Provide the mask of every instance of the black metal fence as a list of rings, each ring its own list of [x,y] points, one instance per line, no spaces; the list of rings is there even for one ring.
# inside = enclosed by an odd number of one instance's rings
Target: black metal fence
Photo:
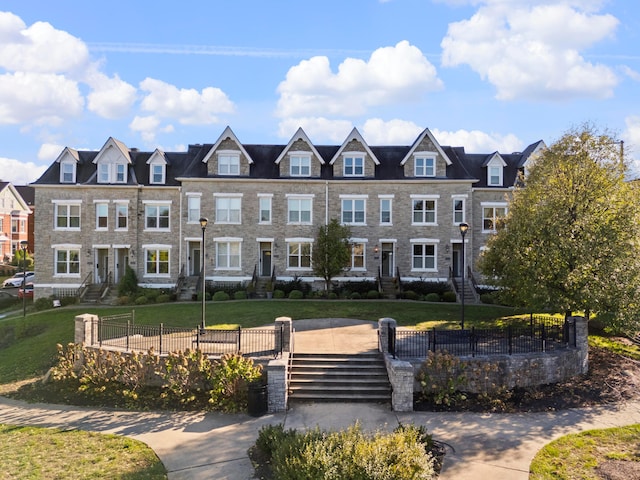
[[[434,329],[421,331],[393,328],[389,328],[387,351],[395,357],[402,358],[427,358],[428,352],[445,351],[457,356],[474,356],[507,355],[522,353],[543,352],[576,346],[576,337],[575,322],[546,316],[531,316],[528,325],[520,323],[502,328],[483,329],[475,328],[460,330],[440,330]]]
[[[92,341],[93,346],[106,347],[128,351],[148,351],[152,348],[156,354],[165,354],[171,352],[199,349],[207,355],[217,356],[227,353],[236,353],[248,357],[276,357],[282,354],[282,350],[284,335],[284,327],[267,327],[260,329],[212,329],[169,327],[163,324],[157,325],[136,325],[129,313],[125,315],[99,318],[94,321]]]

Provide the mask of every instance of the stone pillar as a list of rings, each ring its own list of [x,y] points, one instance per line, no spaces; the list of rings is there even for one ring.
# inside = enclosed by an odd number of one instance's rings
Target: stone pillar
[[[579,353],[580,369],[580,373],[584,374],[588,373],[588,322],[585,317],[578,316],[574,317],[570,317],[568,320],[575,322],[575,344]]]
[[[289,352],[283,352],[282,358],[269,361],[267,367],[268,413],[284,412],[287,408],[288,395],[287,374],[287,368],[289,360]]]
[[[279,317],[275,319],[275,345],[276,351],[291,352],[292,326],[292,319],[289,317]],[[281,327],[283,332],[282,339],[280,333]]]
[[[389,358],[389,354],[385,354],[388,374],[390,382],[392,386],[392,411],[404,412],[413,411],[414,377],[414,371],[412,363]]]
[[[387,317],[378,320],[379,347],[380,350],[384,353],[388,353],[388,348],[389,330],[392,326],[393,328],[397,327],[397,323],[394,319]]]
[[[75,328],[74,343],[79,344],[83,344],[91,347],[93,338],[93,328],[98,319],[97,315],[85,313],[86,314],[79,315],[75,317]]]

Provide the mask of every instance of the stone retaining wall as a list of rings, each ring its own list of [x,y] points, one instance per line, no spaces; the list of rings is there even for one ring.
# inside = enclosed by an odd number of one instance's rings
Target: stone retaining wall
[[[484,372],[481,379],[471,374],[467,375],[466,382],[462,384],[461,390],[476,393],[482,392],[487,385],[511,389],[517,387],[528,387],[561,382],[573,376],[588,373],[588,332],[587,321],[582,317],[573,317],[567,320],[575,323],[576,329],[575,347],[541,353],[467,357],[459,357],[467,372],[480,371]],[[379,319],[380,344],[384,354],[390,381],[394,389],[392,404],[393,410],[406,411],[410,404],[412,410],[414,392],[420,392],[420,385],[415,376],[425,359],[421,358],[408,359],[404,361],[393,358],[387,351],[389,328],[396,327],[397,322],[390,318]],[[408,386],[408,374],[411,370],[411,387]]]

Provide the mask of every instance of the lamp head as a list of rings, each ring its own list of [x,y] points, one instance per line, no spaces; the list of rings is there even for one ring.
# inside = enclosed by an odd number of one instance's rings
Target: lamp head
[[[460,234],[461,232],[462,237],[464,237],[468,230],[469,229],[469,225],[466,223],[464,222],[459,224]]]
[[[205,217],[201,217],[199,220],[200,225],[203,231],[204,229],[205,231],[208,221],[209,220]]]

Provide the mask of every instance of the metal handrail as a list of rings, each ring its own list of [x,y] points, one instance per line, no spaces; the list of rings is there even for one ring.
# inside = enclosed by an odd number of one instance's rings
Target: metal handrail
[[[398,293],[401,294],[402,294],[403,291],[403,287],[399,267],[396,267],[396,276],[398,289]]]
[[[378,266],[377,273],[377,289],[379,293],[383,293],[382,283],[382,279],[381,268],[382,267]]]
[[[182,288],[183,285],[186,277],[184,273],[185,269],[184,264],[181,268],[181,270],[176,283],[173,290],[173,293],[178,294]]]
[[[87,289],[91,279],[93,275],[93,271],[91,271],[85,277],[76,291],[76,296],[81,299],[84,295]]]

